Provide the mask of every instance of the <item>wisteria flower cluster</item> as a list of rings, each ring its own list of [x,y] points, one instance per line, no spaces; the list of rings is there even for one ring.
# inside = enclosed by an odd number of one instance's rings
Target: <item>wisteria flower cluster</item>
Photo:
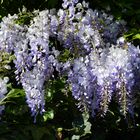
[[[84,107],[91,110],[93,117],[97,111],[101,115],[105,115],[107,111],[112,98],[116,98],[117,101],[120,106],[120,111],[125,117],[127,113],[128,112],[133,115],[133,98],[135,94],[134,91],[134,85],[138,82],[136,79],[139,77],[139,69],[138,64],[139,66],[139,59],[137,62],[137,58],[139,55],[139,48],[134,47],[132,44],[128,44],[128,48],[126,49],[123,48],[117,45],[116,46],[112,45],[112,47],[103,49],[101,53],[97,52],[93,49],[90,54],[79,58],[74,61],[73,66],[69,73],[69,82],[71,83],[73,96],[79,101],[79,107],[85,108]],[[137,78],[136,77],[135,73],[137,70]],[[136,67],[134,66],[137,65]]]
[[[139,84],[140,50],[131,43],[127,43],[123,37],[121,37],[126,30],[125,25],[127,24],[122,20],[118,21],[114,20],[113,16],[107,14],[102,11],[94,10],[90,9],[88,4],[84,0],[81,4],[76,0],[63,0],[62,8],[57,11],[54,9],[34,12],[35,16],[31,21],[29,25],[20,25],[15,22],[19,18],[18,15],[8,16],[3,18],[0,24],[0,51],[4,51],[15,56],[14,62],[15,66],[15,73],[17,82],[22,84],[26,94],[26,101],[31,110],[32,116],[35,116],[39,113],[43,113],[45,110],[45,102],[44,95],[45,93],[44,84],[51,79],[55,71],[59,71],[60,75],[66,74],[68,78],[67,80],[70,85],[73,97],[79,102],[78,107],[82,110],[87,110],[92,113],[93,117],[97,112],[102,116],[104,116],[108,110],[112,98],[115,98],[120,107],[120,111],[125,117],[127,113],[133,114],[133,104],[134,90]],[[64,51],[62,50],[69,50],[70,55],[66,62],[62,62],[58,59]],[[54,42],[51,46],[51,40],[59,42],[58,47]],[[6,88],[1,94],[2,99],[6,92]],[[4,82],[0,79],[1,85]]]
[[[5,95],[7,92],[7,85],[6,85],[9,80],[9,78],[7,77],[2,78],[4,79],[0,78],[0,103],[2,103],[3,98],[4,100]],[[4,104],[0,104],[0,114],[1,114],[5,107]]]

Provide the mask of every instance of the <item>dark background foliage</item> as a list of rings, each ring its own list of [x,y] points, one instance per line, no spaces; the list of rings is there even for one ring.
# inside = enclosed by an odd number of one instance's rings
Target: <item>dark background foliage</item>
[[[20,85],[18,86],[13,82],[12,88],[15,96],[9,97],[8,100],[13,102],[6,103],[6,108],[0,122],[0,140],[60,140],[62,139],[67,140],[71,140],[71,136],[80,136],[79,139],[82,140],[116,140],[121,139],[132,140],[140,140],[140,105],[138,100],[138,104],[135,110],[134,118],[129,117],[125,118],[119,114],[116,103],[111,104],[110,110],[104,118],[97,117],[91,118],[87,121],[83,116],[78,110],[75,104],[76,104],[70,93],[69,89],[65,90],[64,89],[66,85],[65,78],[55,80],[50,82],[49,88],[50,94],[46,93],[46,113],[43,114],[43,116],[37,116],[37,122],[33,124],[33,119],[30,115],[30,112],[25,100],[25,93],[21,89]],[[87,0],[90,4],[91,8],[95,9],[103,10],[110,14],[114,15],[115,19],[124,19],[127,23],[128,32],[125,35],[128,40],[133,42],[137,45],[140,44],[140,1],[138,0]],[[49,9],[54,8],[59,9],[61,6],[62,0],[1,0],[0,9],[0,15],[1,19],[8,14],[12,14],[17,13],[25,6],[28,12],[32,12],[35,8],[36,9],[42,10],[47,8]],[[92,124],[91,128],[91,132],[85,129],[88,121]]]

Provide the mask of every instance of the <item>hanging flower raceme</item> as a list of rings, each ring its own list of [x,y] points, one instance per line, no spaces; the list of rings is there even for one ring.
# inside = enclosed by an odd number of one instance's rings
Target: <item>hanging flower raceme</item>
[[[69,73],[69,81],[71,85],[72,89],[72,93],[75,99],[79,101],[79,104],[84,104],[91,111],[94,116],[96,111],[97,112],[101,115],[105,115],[108,110],[111,99],[114,97],[120,106],[120,111],[125,117],[128,111],[131,115],[133,115],[133,111],[134,83],[136,83],[134,76],[134,72],[138,70],[139,69],[133,66],[134,65],[140,66],[139,65],[139,61],[136,62],[139,50],[137,48],[137,53],[132,52],[129,47],[128,49],[121,48],[118,46],[112,46],[111,48],[105,49],[100,52],[96,51],[92,51],[89,55],[83,58],[79,58],[74,62],[72,70]],[[133,60],[132,61],[132,56],[134,56]]]
[[[4,102],[2,102],[4,98],[6,93],[7,93],[7,85],[6,85],[9,80],[9,78],[7,77],[2,78],[4,79],[0,78],[0,104],[1,102],[0,107],[0,114],[1,116],[3,109],[4,111],[5,106],[1,104]]]
[[[9,17],[5,17],[3,18],[1,23],[0,24],[0,50],[4,50],[9,53],[11,53],[14,49],[16,41],[17,42],[22,39],[20,38],[23,32],[24,28],[21,26],[17,24],[16,23],[17,18],[18,20],[18,15],[14,14],[13,16],[9,15],[7,16]]]
[[[25,45],[28,45],[28,49],[26,61],[26,67],[27,67],[21,76],[21,82],[26,93],[27,102],[30,108],[31,108],[32,116],[36,116],[39,112],[41,113],[46,110],[44,108],[45,103],[44,96],[44,84],[46,79],[49,79],[53,72],[52,62],[51,61],[49,53],[49,26],[48,11],[42,11],[35,17],[28,28],[28,30],[26,34],[27,41]]]

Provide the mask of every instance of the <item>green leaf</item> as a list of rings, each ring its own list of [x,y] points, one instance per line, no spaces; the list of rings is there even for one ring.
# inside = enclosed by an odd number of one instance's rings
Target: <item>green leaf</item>
[[[18,97],[26,95],[25,94],[24,90],[22,89],[14,89],[10,90],[10,92],[8,93],[8,97]]]
[[[3,0],[1,0],[1,5],[3,2]]]
[[[73,135],[71,139],[72,140],[79,140],[80,138],[81,137],[77,135]]]
[[[54,111],[52,110],[48,110],[50,111],[46,111],[43,115],[44,122],[46,122],[46,121],[54,118]]]
[[[6,99],[13,98],[15,98],[23,96],[25,96],[25,93],[23,89],[11,89],[9,92],[4,98],[0,99],[0,105],[2,105],[8,103],[9,102],[13,102],[11,101]],[[9,85],[6,87],[12,88],[11,84],[7,84]]]
[[[89,117],[89,114],[86,112],[82,114],[84,121],[84,126],[85,126],[84,130],[84,134],[81,136],[85,136],[86,134],[90,134],[91,132],[91,126],[92,126],[90,122],[88,121]]]
[[[133,39],[140,39],[140,34],[135,34],[137,35],[133,36]]]
[[[64,50],[64,51],[58,58],[59,61],[65,62],[69,59],[70,55],[70,51],[67,49]]]

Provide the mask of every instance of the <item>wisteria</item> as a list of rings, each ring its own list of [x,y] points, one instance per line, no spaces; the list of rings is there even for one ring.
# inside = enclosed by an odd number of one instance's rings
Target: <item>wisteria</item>
[[[65,73],[73,96],[78,102],[78,108],[83,111],[88,110],[94,116],[97,114],[104,116],[109,109],[109,105],[113,98],[118,104],[122,115],[126,116],[128,112],[133,115],[134,104],[133,106],[134,91],[135,87],[139,85],[140,73],[139,69],[140,65],[140,49],[132,44],[125,41],[125,40],[122,36],[126,30],[125,25],[126,25],[125,21],[121,20],[116,21],[113,16],[107,14],[102,11],[94,10],[90,9],[88,4],[84,0],[81,4],[76,0],[63,0],[62,8],[57,11],[53,9],[40,11],[34,11],[34,16],[29,25],[20,25],[15,22],[18,20],[18,15],[8,15],[8,17],[4,17],[0,25],[0,50],[14,55],[15,73],[17,82],[22,84],[26,94],[26,101],[31,110],[32,116],[36,117],[39,113],[43,113],[45,110],[45,91],[44,86],[53,76],[55,79],[54,73],[57,71],[61,76]],[[70,55],[66,62],[59,61],[59,57],[64,52],[61,50],[69,50]],[[3,92],[1,88],[1,99],[6,92],[6,87]],[[59,42],[58,46],[54,43],[51,42],[51,38],[54,41]],[[4,84],[1,78],[0,81],[1,85]]]
[[[5,97],[7,95],[5,95],[7,92],[7,83],[9,80],[9,78],[7,77],[2,78],[4,79],[0,78],[0,102],[2,103],[2,101]],[[1,103],[0,105],[0,114],[1,116],[3,109],[4,111],[5,106],[2,104]]]
[[[69,72],[69,80],[71,84],[72,88],[72,92],[75,99],[79,100],[80,104],[83,105],[83,102],[86,108],[87,104],[92,111],[93,116],[97,110],[101,114],[99,115],[103,115],[107,112],[109,103],[110,103],[113,97],[117,99],[118,103],[120,106],[120,112],[125,116],[128,112],[133,115],[133,95],[134,97],[133,89],[135,82],[136,82],[134,76],[134,71],[138,71],[138,66],[137,68],[133,66],[134,63],[131,57],[131,56],[135,57],[134,62],[137,57],[139,49],[137,49],[137,53],[135,55],[133,51],[129,51],[125,49],[118,46],[113,46],[111,47],[103,50],[100,54],[94,51],[93,51],[88,55],[83,58],[79,58],[75,61],[73,65],[73,69]],[[139,65],[139,61],[137,61],[137,65]]]
[[[1,23],[0,24],[0,47],[1,45],[0,50],[4,50],[10,53],[12,50],[13,52],[14,47],[14,44],[19,38],[18,34],[22,33],[20,31],[21,26],[20,26],[17,24],[15,24],[15,20],[19,18],[18,17],[16,14],[12,16],[10,15],[7,16],[9,17],[5,17],[3,18]]]

